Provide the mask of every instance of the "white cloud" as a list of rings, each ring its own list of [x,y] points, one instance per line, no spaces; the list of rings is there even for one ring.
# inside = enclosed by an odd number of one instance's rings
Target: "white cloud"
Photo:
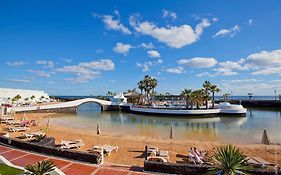
[[[53,68],[54,66],[54,62],[52,61],[41,60],[37,60],[36,63],[36,64],[43,65],[44,65],[43,68]]]
[[[245,64],[247,65],[255,71],[250,74],[255,75],[269,75],[274,74],[281,75],[281,50],[273,50],[271,51],[262,51],[257,53],[251,54],[246,58],[246,60]]]
[[[239,83],[252,82],[257,82],[257,80],[255,79],[234,79],[232,80],[223,80],[223,82],[235,83]]]
[[[57,71],[65,73],[68,73],[76,75],[76,77],[66,78],[65,80],[69,81],[73,83],[85,83],[101,75],[101,71],[109,71],[114,70],[115,66],[113,62],[111,60],[107,59],[101,59],[103,60],[99,60],[90,62],[84,62],[80,63],[77,65],[69,66],[65,66],[61,68],[57,69]]]
[[[154,50],[148,50],[147,52],[149,57],[160,58],[160,53],[158,51]]]
[[[141,43],[139,47],[141,47],[145,49],[153,49],[154,47],[154,46],[151,42],[149,43]]]
[[[237,75],[238,73],[233,71],[232,69],[222,68],[216,68],[218,69],[213,69],[215,72],[214,76],[228,76]]]
[[[217,68],[212,70],[216,71],[211,75],[214,76],[230,76],[239,74],[235,71],[233,70],[248,70],[249,68],[249,66],[245,64],[246,65],[242,65],[245,61],[244,59],[240,59],[240,60],[236,62],[234,61],[228,61],[222,62],[218,64],[220,66]]]
[[[262,51],[258,53],[252,54],[247,57],[247,62],[255,66],[274,66],[281,65],[281,50],[275,50],[271,51]]]
[[[230,82],[232,81],[228,82],[222,83],[221,89],[226,91],[227,92],[233,91],[235,94],[236,95],[238,94],[243,95],[247,95],[248,92],[253,92],[255,96],[256,95],[273,95],[273,90],[280,89],[281,91],[281,82],[279,81],[272,83],[272,81],[257,81],[249,79],[249,81],[245,80],[246,81],[241,80],[241,82],[235,82],[237,81]]]
[[[163,18],[165,18],[169,17],[173,19],[173,20],[177,19],[177,16],[175,12],[169,11],[164,9],[162,10],[163,12]]]
[[[253,19],[249,19],[248,22],[248,23],[251,27],[253,24]]]
[[[114,70],[115,66],[113,62],[111,61],[113,60],[105,59],[101,59],[103,60],[99,60],[90,62],[85,62],[79,63],[79,67],[80,66],[91,69],[98,70],[109,71]]]
[[[136,64],[138,68],[139,67],[143,69],[141,70],[144,72],[146,72],[150,70],[150,65],[151,67],[153,63],[150,61],[149,62],[141,63],[137,62]]]
[[[30,83],[31,81],[30,80],[22,79],[8,79],[7,81],[11,82],[20,83]]]
[[[208,77],[206,76],[210,77],[212,77],[216,76],[208,72],[204,72],[202,73],[197,74],[198,77]]]
[[[156,39],[160,42],[162,42],[173,48],[181,48],[187,45],[189,45],[199,40],[204,28],[206,28],[211,25],[209,21],[206,19],[202,19],[202,21],[195,27],[194,31],[191,26],[187,25],[175,26],[164,28],[166,27],[159,27],[157,26],[153,23],[147,21],[141,22],[135,17],[137,16],[130,16],[130,22],[131,26],[133,26],[136,31],[144,35],[148,35]]]
[[[213,35],[213,38],[220,36],[223,37],[228,35],[232,37],[233,37],[237,34],[236,33],[240,31],[240,27],[239,25],[235,25],[235,26],[229,29],[223,29],[219,30],[216,34]]]
[[[114,52],[119,53],[125,55],[127,55],[128,54],[130,49],[134,47],[129,44],[124,44],[120,42],[119,41],[113,49]]]
[[[180,65],[183,65],[194,68],[208,68],[212,67],[217,64],[217,60],[214,58],[209,58],[199,57],[195,57],[191,59],[182,59],[176,62]]]
[[[122,24],[121,23],[119,17],[120,19],[120,15],[118,11],[116,9],[114,12],[116,16],[117,14],[118,19],[114,19],[114,16],[110,15],[101,15],[93,13],[93,16],[96,17],[101,18],[104,23],[106,28],[109,30],[121,31],[122,32],[125,34],[132,34],[132,32],[126,27]]]
[[[240,65],[245,61],[242,59],[237,62],[231,61],[227,61],[219,63],[220,66],[225,69],[231,70],[235,69],[242,70],[247,70],[249,69],[248,65],[242,65],[244,66]]]
[[[272,67],[264,68],[260,70],[255,71],[250,74],[254,75],[267,75],[276,74],[281,75],[281,66],[277,67]]]
[[[213,18],[212,19],[213,22],[217,22],[219,19],[215,17]]]
[[[51,74],[54,74],[54,72],[49,72],[38,70],[29,69],[28,72],[34,73],[35,74],[40,77],[51,77]]]
[[[72,63],[72,59],[71,59],[64,58],[61,60],[67,63]]]
[[[142,71],[145,72],[149,71],[151,66],[157,65],[158,64],[162,64],[163,62],[163,60],[159,59],[155,60],[157,61],[149,61],[142,63],[138,62],[136,63],[137,67],[143,68],[142,69]]]
[[[180,66],[176,67],[168,68],[167,67],[166,72],[177,74],[181,74],[184,73],[184,68]]]
[[[27,64],[23,61],[7,61],[6,64],[10,66],[21,66],[25,64]]]

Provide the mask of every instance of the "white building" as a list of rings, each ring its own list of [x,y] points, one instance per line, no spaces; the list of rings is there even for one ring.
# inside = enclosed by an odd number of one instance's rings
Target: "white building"
[[[46,92],[37,90],[28,90],[18,89],[4,88],[0,88],[0,104],[9,103],[11,103],[13,98],[18,95],[21,97],[21,98],[16,101],[16,103],[33,102],[46,101],[50,99],[49,95]],[[34,98],[33,99],[30,97],[34,96]],[[44,97],[43,99],[40,97]]]

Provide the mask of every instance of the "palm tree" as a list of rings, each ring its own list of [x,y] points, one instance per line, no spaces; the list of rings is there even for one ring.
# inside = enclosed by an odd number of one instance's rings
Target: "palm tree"
[[[110,97],[114,95],[114,93],[110,91],[108,91],[106,95],[108,97]]]
[[[141,93],[141,95],[143,95],[143,91],[145,87],[144,88],[144,84],[143,80],[140,80],[138,83],[138,88],[140,89]]]
[[[139,88],[141,92],[141,97],[140,95],[141,100],[140,100],[142,105],[143,101],[143,91],[145,87],[143,79],[142,81],[141,79],[138,83],[138,88]]]
[[[223,93],[223,98],[225,102],[228,101],[230,94],[229,93],[225,93],[224,95]]]
[[[31,100],[35,99],[35,96],[33,94],[30,98]]]
[[[196,90],[191,93],[191,98],[192,102],[191,106],[192,104],[192,108],[193,110],[193,105],[196,104],[196,108],[199,109],[200,103],[201,105],[204,99],[204,90],[202,89],[198,89],[200,90]]]
[[[16,100],[22,99],[21,98],[21,96],[19,94],[14,97]]]
[[[212,91],[212,101],[213,105],[212,103],[212,108],[214,108],[215,102],[215,92],[220,92],[221,90],[215,85],[211,85],[210,90],[211,93]]]
[[[46,175],[50,173],[50,172],[54,170],[55,166],[53,161],[51,160],[44,160],[40,162],[35,163],[37,164],[31,165],[27,165],[25,168],[28,172],[24,174],[35,175]]]
[[[219,173],[225,175],[237,175],[235,174],[245,175],[249,174],[248,171],[250,170],[250,166],[248,165],[248,161],[247,156],[242,153],[239,149],[231,145],[226,145],[228,146],[223,146],[216,149],[213,156],[212,156],[211,160],[213,164],[211,168],[209,170],[208,174],[215,174]]]
[[[144,78],[143,83],[144,81],[144,90],[146,95],[146,99],[149,100],[149,96],[152,89],[152,84],[151,86],[152,80],[151,82],[152,79],[153,78],[148,75],[147,74]]]
[[[188,108],[189,100],[191,96],[192,90],[190,89],[185,89],[181,91],[181,96],[183,96],[185,98],[186,102],[186,108]]]
[[[212,85],[209,81],[205,81],[203,85],[202,85],[204,89],[204,96],[206,105],[206,109],[208,109],[208,106],[209,92]]]
[[[152,94],[153,100],[152,100],[153,102],[156,94],[155,88],[156,88],[158,84],[158,80],[152,77],[150,80],[150,85],[152,90]]]
[[[18,93],[15,97],[14,96],[12,100],[13,104],[15,101],[20,101],[18,100],[22,98],[21,97]]]
[[[252,101],[253,93],[248,93],[249,99],[249,101]]]

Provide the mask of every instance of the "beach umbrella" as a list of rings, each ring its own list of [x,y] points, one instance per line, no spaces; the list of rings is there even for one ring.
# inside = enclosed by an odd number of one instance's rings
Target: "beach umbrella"
[[[172,141],[174,138],[174,130],[173,125],[171,125],[170,132],[170,138],[169,136],[171,143],[171,152],[172,150]]]
[[[270,143],[267,133],[266,129],[264,129],[262,139],[262,144],[266,145],[265,146],[265,151],[266,155],[265,155],[267,159],[267,155],[266,146],[269,145],[270,145]]]
[[[171,125],[170,132],[170,137],[168,137],[172,140],[174,137],[174,130],[173,125]]]
[[[97,133],[98,135],[101,134],[100,125],[98,121],[97,126]]]
[[[28,118],[24,112],[23,116],[24,114],[24,120],[26,120],[27,122]]]
[[[97,135],[97,145],[99,145],[99,136],[101,133],[100,125],[98,121],[97,126],[96,130],[97,129],[96,131]]]
[[[266,145],[270,145],[270,143],[267,133],[266,129],[264,129],[262,139],[262,144]]]
[[[49,116],[47,123],[47,124],[48,129],[51,125],[51,117]]]

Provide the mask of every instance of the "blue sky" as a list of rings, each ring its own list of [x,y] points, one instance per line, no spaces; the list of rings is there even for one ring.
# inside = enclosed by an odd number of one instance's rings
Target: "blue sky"
[[[275,88],[281,95],[281,2],[277,0],[261,1],[250,0],[246,1],[173,1],[119,1],[115,0],[107,1],[90,0],[86,1],[35,1],[3,1],[0,4],[0,66],[2,74],[0,81],[0,87],[31,89],[38,89],[47,91],[51,95],[92,95],[105,94],[108,90],[118,92],[135,88],[138,81],[147,74],[157,78],[159,82],[157,91],[161,93],[169,92],[178,94],[183,88],[195,89],[200,87],[206,79],[217,85],[222,89],[221,94],[233,91],[233,95],[246,95],[249,91],[257,95],[273,95]]]

